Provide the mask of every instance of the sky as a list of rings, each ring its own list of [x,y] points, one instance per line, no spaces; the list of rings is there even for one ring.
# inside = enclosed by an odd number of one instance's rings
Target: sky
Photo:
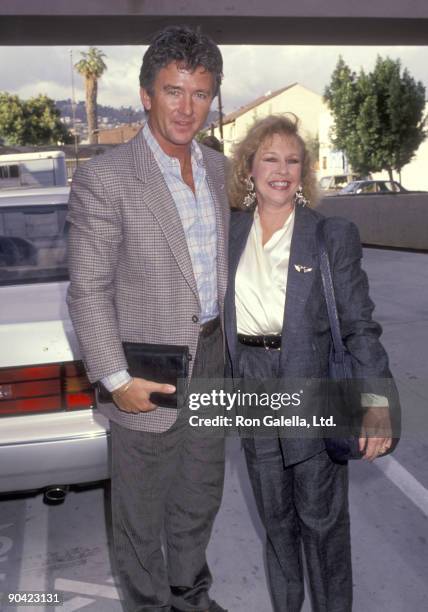
[[[221,47],[224,61],[224,78],[222,91],[224,111],[230,112],[266,93],[297,82],[322,95],[341,53],[350,68],[357,71],[363,66],[366,71],[372,68],[378,54],[400,60],[416,80],[421,80],[428,90],[428,47],[368,46],[349,47],[337,46],[272,46],[239,45]],[[87,47],[25,47],[0,47],[0,90],[17,94],[24,99],[43,93],[55,99],[71,98],[71,57],[74,64],[81,58],[80,51],[87,51]],[[115,107],[130,106],[139,109],[138,78],[143,53],[146,47],[128,46],[106,46],[100,47],[106,55],[107,70],[99,82],[98,103]],[[83,79],[74,70],[75,95],[77,100],[84,100]]]

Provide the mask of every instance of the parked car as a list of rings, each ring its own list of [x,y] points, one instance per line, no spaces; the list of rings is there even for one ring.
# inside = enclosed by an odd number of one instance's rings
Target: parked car
[[[339,191],[345,187],[349,182],[361,179],[363,177],[353,174],[342,174],[338,175],[325,176],[319,180],[319,187],[322,192],[322,196],[331,195],[335,195]]]
[[[39,187],[62,186],[67,186],[67,170],[66,166],[65,153],[61,151],[38,151],[40,152],[26,153],[0,154],[0,189],[21,189],[25,187],[37,188]]]
[[[399,182],[386,180],[357,180],[351,182],[338,192],[338,195],[383,194],[408,193],[408,190],[403,187]]]
[[[67,230],[66,216],[69,187],[16,190],[0,193],[0,475],[0,492],[45,489],[49,499],[62,499],[67,485],[92,482],[108,478],[108,422],[96,409],[93,390],[86,376],[65,301],[68,282],[66,238]]]

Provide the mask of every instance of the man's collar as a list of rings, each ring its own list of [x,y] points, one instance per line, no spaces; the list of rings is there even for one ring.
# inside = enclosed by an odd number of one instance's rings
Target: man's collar
[[[176,166],[178,159],[165,153],[150,129],[148,121],[144,124],[143,131],[143,135],[154,156],[160,165],[164,168],[170,168]],[[199,167],[204,167],[204,159],[200,147],[194,138],[191,143],[191,152],[192,160],[194,160]]]

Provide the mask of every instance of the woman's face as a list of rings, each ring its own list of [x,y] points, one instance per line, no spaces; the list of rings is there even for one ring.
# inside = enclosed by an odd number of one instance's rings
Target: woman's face
[[[294,206],[294,196],[301,182],[303,154],[300,144],[295,137],[276,134],[261,143],[254,157],[250,175],[254,180],[258,203],[259,207],[269,207],[282,208]]]

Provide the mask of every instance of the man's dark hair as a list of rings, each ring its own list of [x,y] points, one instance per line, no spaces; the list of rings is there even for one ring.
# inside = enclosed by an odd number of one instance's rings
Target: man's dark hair
[[[156,34],[144,55],[140,73],[140,85],[152,96],[154,82],[159,70],[174,61],[179,62],[185,70],[193,71],[200,65],[214,76],[214,97],[218,92],[222,78],[223,61],[220,51],[216,44],[207,36],[186,26],[170,26]]]

